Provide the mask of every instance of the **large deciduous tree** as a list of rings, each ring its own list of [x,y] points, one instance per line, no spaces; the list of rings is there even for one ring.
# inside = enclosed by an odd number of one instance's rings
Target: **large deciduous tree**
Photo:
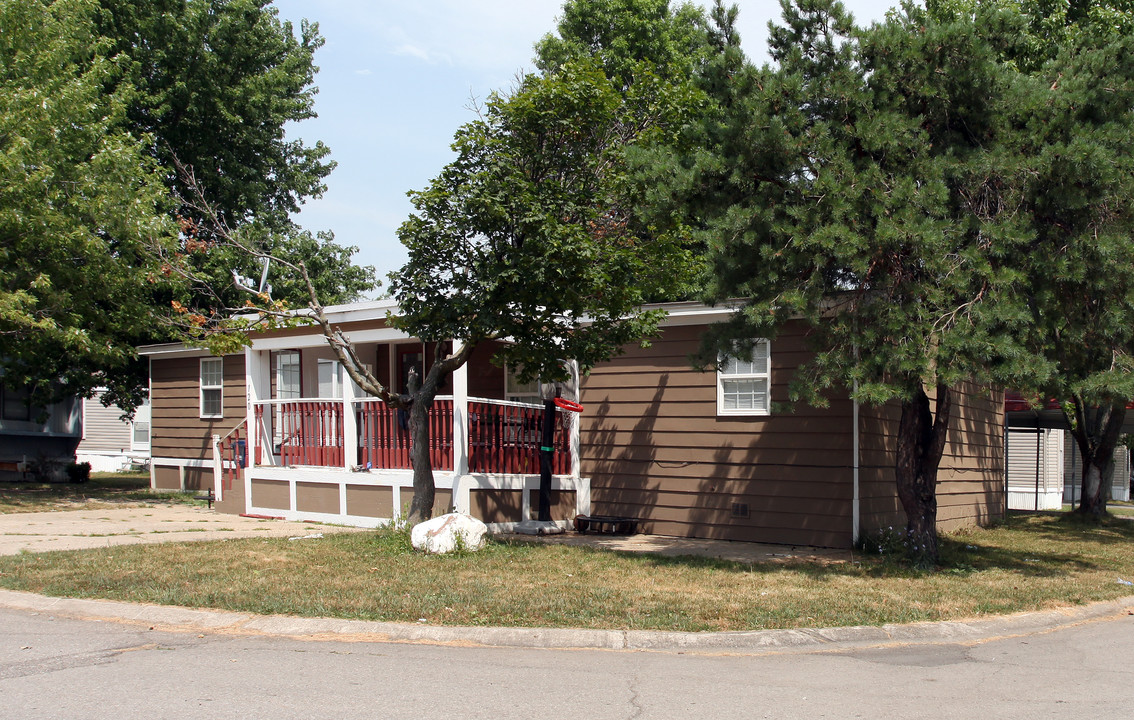
[[[1010,290],[1014,276],[1006,260],[1025,237],[996,207],[997,179],[1008,173],[993,149],[1007,130],[999,98],[1015,91],[1012,78],[981,33],[997,27],[994,22],[935,22],[912,6],[869,28],[856,27],[841,5],[830,0],[785,1],[783,23],[771,29],[772,65],[755,69],[738,54],[733,14],[719,5],[713,10],[718,58],[708,65],[704,83],[718,99],[701,129],[702,149],[661,162],[659,177],[673,177],[673,193],[710,251],[709,301],[743,298],[743,309],[708,335],[702,358],[707,365],[750,348],[756,338],[773,337],[786,321],[798,317],[808,322],[817,353],[792,382],[792,397],[824,405],[827,389],[840,386],[867,404],[898,403],[901,408],[894,469],[912,553],[927,564],[937,561],[936,479],[960,382],[1024,364],[1007,329],[1024,317]]]
[[[688,7],[673,12],[665,1],[589,2],[568,3],[558,34],[540,42],[539,72],[522,76],[510,92],[491,95],[475,120],[458,130],[453,146],[456,156],[424,190],[411,193],[415,211],[398,232],[410,255],[407,264],[390,276],[390,291],[401,307],[393,323],[432,346],[434,360],[417,387],[403,395],[380,383],[358,358],[348,337],[328,322],[317,291],[311,289],[306,316],[318,324],[350,376],[363,390],[409,412],[415,489],[407,520],[415,523],[432,516],[434,480],[429,457],[428,413],[442,379],[461,366],[480,343],[494,338],[504,341],[495,361],[511,366],[524,379],[565,380],[564,361],[573,360],[584,370],[655,331],[661,313],[640,310],[646,300],[688,291],[690,256],[683,244],[645,224],[637,213],[636,186],[627,180],[627,149],[675,138],[703,98],[690,83],[694,53],[704,49]],[[634,25],[642,31],[632,37],[593,34],[594,22],[616,28]]]
[[[39,401],[66,394],[88,394],[95,385],[111,386],[104,399],[131,409],[145,389],[144,368],[132,352],[135,345],[171,337],[162,323],[172,302],[219,309],[244,303],[232,280],[232,272],[258,277],[260,259],[217,242],[197,212],[199,193],[224,226],[240,231],[255,250],[291,260],[305,259],[313,280],[329,303],[352,299],[373,286],[373,269],[351,266],[352,248],[338,247],[328,233],[316,237],[297,228],[290,218],[306,198],[319,195],[333,166],[322,143],[311,146],[285,137],[285,125],[314,116],[313,53],[322,43],[316,26],[303,23],[298,36],[269,3],[258,0],[102,0],[98,2],[35,2],[24,12],[14,0],[3,0],[3,12],[14,25],[7,43],[5,111],[12,124],[5,138],[10,173],[29,166],[38,170],[13,182],[0,210],[21,223],[18,241],[4,247],[15,259],[5,292],[18,299],[20,312],[44,326],[45,318],[76,329],[63,340],[47,332],[11,334],[3,354],[10,376],[34,380]],[[212,247],[206,254],[153,242],[144,258],[136,225],[140,214],[159,206],[167,219],[146,231],[150,236],[171,235],[174,219],[191,228],[192,247]],[[73,208],[92,197],[72,175],[97,161],[105,165],[103,194],[116,190],[118,199],[84,215]],[[63,214],[106,247],[64,241],[53,226],[32,219]],[[155,257],[178,260],[158,265],[191,267],[194,283],[165,283],[162,274],[152,272]],[[306,299],[306,287],[276,281],[276,297],[294,302]],[[34,25],[28,13],[39,13],[52,28],[67,30],[57,42]],[[31,37],[44,44],[43,58],[29,59],[20,43]],[[17,195],[15,189],[34,179],[45,192]],[[27,109],[30,96],[46,98],[38,113]],[[110,168],[110,138],[123,147]],[[39,156],[19,166],[17,153]],[[121,168],[135,164],[129,177]]]
[[[701,97],[688,82],[695,53],[704,50],[688,7],[673,11],[665,1],[567,2],[557,36],[548,36],[538,45],[541,73],[524,76],[511,93],[492,95],[478,119],[462,127],[453,146],[458,155],[425,190],[412,194],[416,211],[398,233],[410,252],[406,267],[391,276],[391,291],[403,310],[398,325],[440,349],[411,405],[411,424],[415,433],[415,490],[410,519],[428,518],[433,503],[433,480],[428,468],[426,413],[441,378],[464,362],[475,345],[491,338],[507,340],[494,360],[515,369],[523,378],[564,379],[564,360],[576,360],[582,371],[621,352],[623,346],[653,333],[661,314],[639,309],[648,298],[677,294],[689,278],[689,253],[681,243],[645,225],[635,210],[637,197],[627,179],[626,154],[629,148],[674,139]],[[639,27],[634,35],[597,32],[598,27],[618,28]],[[452,354],[439,351],[448,338],[460,343]]]
[[[315,117],[315,51],[324,44],[316,24],[304,21],[299,28],[281,20],[268,0],[101,0],[97,28],[111,43],[108,53],[123,58],[124,81],[136,89],[126,115],[129,129],[137,136],[150,138],[146,151],[164,167],[167,186],[181,200],[174,212],[198,224],[197,240],[213,241],[194,201],[201,193],[220,222],[235,231],[254,223],[256,229],[245,239],[263,251],[291,261],[305,260],[328,302],[350,301],[373,286],[373,271],[349,263],[355,249],[336,246],[329,232],[317,239],[297,228],[290,218],[307,198],[320,196],[335,164],[329,160],[330,149],[320,141],[310,145],[286,136],[285,126]],[[258,274],[258,260],[222,242],[208,252],[192,255],[200,290],[214,296],[209,301],[218,307],[241,304],[243,299],[230,281],[232,269],[250,277]],[[276,298],[303,303],[307,290],[274,282]]]
[[[281,22],[269,0],[100,0],[96,32],[109,40],[108,55],[122,57],[125,73],[123,81],[137,89],[126,113],[131,131],[149,136],[148,151],[164,168],[172,169],[175,160],[193,169],[195,178],[223,221],[232,228],[253,219],[283,227],[305,198],[320,194],[334,165],[326,159],[330,151],[321,141],[308,148],[302,141],[285,139],[284,124],[314,117],[314,52],[324,44],[317,25],[304,22],[297,38],[290,22]],[[173,172],[166,177],[172,188],[184,188],[184,179]]]
[[[133,349],[130,339],[144,337],[156,321],[153,292],[163,279],[152,249],[174,243],[175,231],[167,213],[163,175],[139,136],[130,135],[124,118],[135,95],[123,82],[123,60],[109,52],[107,42],[93,31],[96,5],[85,0],[3,0],[0,4],[0,340],[0,366],[7,386],[30,386],[33,405],[45,405],[65,393],[84,392],[97,382],[111,383],[113,390],[125,395],[138,382],[132,376],[115,373],[130,367]]]

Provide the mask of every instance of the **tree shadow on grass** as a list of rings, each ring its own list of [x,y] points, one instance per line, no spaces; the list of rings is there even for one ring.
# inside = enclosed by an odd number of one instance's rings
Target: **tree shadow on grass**
[[[123,473],[100,477],[95,476],[85,483],[5,482],[0,482],[0,513],[7,511],[32,510],[48,511],[56,509],[53,505],[59,503],[82,503],[88,501],[96,501],[112,503],[161,502],[184,502],[185,498],[175,493],[155,493],[150,488],[149,474],[140,473],[128,474]]]
[[[1021,547],[1013,547],[1003,541],[1003,536],[982,535],[981,530],[940,538],[942,564],[932,569],[921,569],[901,556],[884,556],[854,553],[852,561],[787,559],[754,563],[694,555],[665,555],[583,546],[577,548],[584,553],[610,553],[636,565],[660,569],[703,569],[721,572],[776,574],[786,572],[801,574],[816,582],[824,582],[835,578],[856,577],[881,579],[930,577],[939,574],[967,576],[997,570],[1017,573],[1025,577],[1050,578],[1070,575],[1077,572],[1106,569],[1099,559],[1090,557],[1089,545],[1134,544],[1134,524],[1115,519],[1106,521],[1100,526],[1079,527],[1053,520],[1037,524],[1033,522],[1006,529],[1018,534],[1020,542],[1010,543]],[[1050,542],[1060,543],[1060,550],[1042,549],[1038,545],[1048,546]]]

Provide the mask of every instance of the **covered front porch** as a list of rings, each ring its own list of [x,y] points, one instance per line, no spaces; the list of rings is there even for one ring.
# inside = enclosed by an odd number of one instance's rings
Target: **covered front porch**
[[[247,414],[245,422],[227,437],[214,437],[217,497],[231,506],[236,493],[246,514],[372,527],[401,517],[413,497],[408,414],[361,392],[337,364],[321,335],[306,334],[258,339],[245,351]],[[430,456],[436,487],[435,515],[452,509],[479,517],[495,531],[508,531],[525,519],[534,517],[538,506],[540,430],[544,410],[537,385],[521,387],[491,362],[492,346],[478,347],[467,364],[454,373],[446,394],[437,397],[429,414]],[[560,410],[556,414],[552,459],[552,518],[565,527],[575,515],[590,512],[589,480],[579,477],[579,423],[576,415]],[[379,381],[403,393],[411,367],[420,373],[432,359],[430,347],[389,327],[350,333],[358,353]]]

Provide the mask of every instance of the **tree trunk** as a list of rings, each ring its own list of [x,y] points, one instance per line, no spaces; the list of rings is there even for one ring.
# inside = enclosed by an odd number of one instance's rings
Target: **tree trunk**
[[[425,400],[423,391],[414,394],[409,420],[411,443],[411,463],[413,470],[413,485],[414,491],[407,519],[408,524],[412,526],[431,519],[435,497],[435,483],[429,451],[430,443],[430,435],[428,417],[432,404],[432,398]]]
[[[411,389],[412,401],[410,409],[411,462],[413,469],[413,482],[414,492],[406,522],[411,526],[432,518],[435,498],[435,482],[430,455],[430,439],[429,416],[442,379],[450,372],[445,364],[435,361],[429,370],[420,389]]]
[[[906,548],[910,557],[923,564],[937,564],[939,557],[936,523],[937,511],[936,482],[939,465],[943,453],[952,406],[952,391],[945,385],[937,385],[936,416],[931,412],[929,399],[923,386],[919,383],[912,398],[902,402],[902,412],[898,432],[895,471],[898,495],[907,517]]]
[[[1075,408],[1075,421],[1072,425],[1072,435],[1076,441],[1082,461],[1081,495],[1080,504],[1075,511],[1087,517],[1100,518],[1107,513],[1108,484],[1111,480],[1114,451],[1119,441],[1126,411],[1125,402],[1117,401],[1108,406],[1085,406],[1079,397],[1075,397],[1073,401]]]

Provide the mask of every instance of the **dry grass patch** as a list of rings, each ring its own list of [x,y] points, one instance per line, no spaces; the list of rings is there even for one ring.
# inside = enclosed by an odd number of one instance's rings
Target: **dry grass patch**
[[[197,500],[194,493],[157,493],[150,490],[150,481],[148,473],[95,473],[88,482],[77,484],[68,483],[6,482],[0,483],[0,514],[43,512],[66,510],[96,510],[118,508],[145,507],[161,504],[198,504],[204,507],[205,501]]]
[[[867,557],[856,563],[779,562],[755,565],[695,557],[667,557],[521,542],[494,542],[477,554],[432,557],[411,551],[402,532],[332,534],[317,540],[258,539],[114,548],[0,558],[0,586],[49,594],[216,608],[240,611],[442,624],[683,630],[739,630],[860,625],[951,619],[1068,605],[1121,597],[1131,591],[1117,579],[1134,579],[1134,522],[1114,518],[1099,526],[1087,526],[1053,515],[1015,517],[1000,527],[945,538],[943,568],[924,573],[889,558]]]

